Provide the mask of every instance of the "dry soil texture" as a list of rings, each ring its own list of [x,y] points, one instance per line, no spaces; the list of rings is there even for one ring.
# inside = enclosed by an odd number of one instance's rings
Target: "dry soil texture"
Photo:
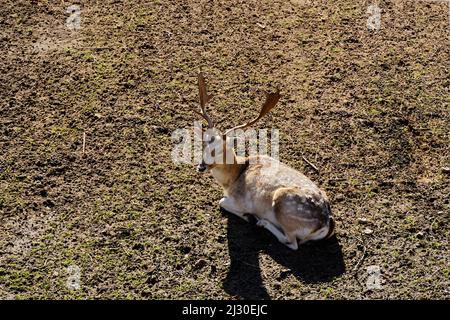
[[[72,30],[66,26],[66,9],[76,1],[0,1],[0,298],[121,298],[144,299],[207,298],[304,299],[449,298],[449,188],[450,67],[449,44],[450,27],[449,4],[443,1],[376,1],[381,11],[381,29],[369,31],[371,1],[278,0],[180,1],[81,1],[80,28]],[[175,165],[171,159],[173,130],[192,127],[198,102],[196,76],[201,67],[214,97],[210,109],[220,128],[227,128],[255,116],[265,92],[279,87],[283,96],[278,107],[257,126],[280,129],[280,160],[304,172],[328,193],[337,224],[337,236],[331,240],[303,245],[297,252],[291,252],[266,231],[219,210],[220,188],[211,177],[197,173],[193,165]],[[370,289],[368,266],[380,267],[382,287]],[[315,171],[302,159],[302,155],[319,169]]]

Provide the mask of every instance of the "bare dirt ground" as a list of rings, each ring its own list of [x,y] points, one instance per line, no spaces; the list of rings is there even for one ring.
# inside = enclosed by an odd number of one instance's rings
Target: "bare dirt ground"
[[[57,1],[2,1],[0,10],[0,298],[121,298],[144,299],[178,298],[353,299],[401,298],[449,299],[450,291],[449,226],[450,104],[449,5],[441,1],[377,1],[381,11],[381,30],[371,32],[367,27],[369,1],[272,0],[186,1],[82,1],[80,30],[67,29],[65,8],[77,2]],[[223,129],[254,117],[262,101],[262,93],[280,86],[283,97],[275,110],[257,126],[280,129],[280,160],[302,171],[328,193],[337,223],[337,236],[329,241],[306,244],[293,253],[267,232],[219,210],[220,188],[210,177],[197,173],[192,165],[174,165],[171,159],[173,130],[191,127],[197,118],[192,109],[198,107],[196,77],[200,67],[206,75],[210,92],[215,96],[209,109]],[[368,289],[368,266],[380,266],[382,288]],[[79,289],[70,286],[68,268],[79,267]],[[317,173],[302,159],[302,155],[319,168]]]

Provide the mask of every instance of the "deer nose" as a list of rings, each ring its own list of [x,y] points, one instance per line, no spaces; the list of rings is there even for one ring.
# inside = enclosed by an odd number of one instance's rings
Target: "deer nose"
[[[197,170],[200,172],[204,172],[207,168],[205,163],[201,163],[197,166]]]

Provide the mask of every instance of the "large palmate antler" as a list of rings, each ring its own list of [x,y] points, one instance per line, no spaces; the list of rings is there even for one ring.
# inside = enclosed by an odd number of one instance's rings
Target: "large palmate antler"
[[[273,109],[281,97],[278,89],[275,93],[271,93],[266,95],[266,100],[261,109],[260,113],[258,117],[249,122],[232,128],[226,131],[225,134],[226,135],[234,130],[239,129],[243,129],[252,125],[255,123]]]
[[[213,122],[209,116],[206,111],[206,105],[210,100],[212,97],[212,95],[208,95],[207,92],[205,80],[203,74],[200,72],[198,75],[199,96],[200,100],[200,107],[201,107],[200,111],[194,110],[197,114],[201,115],[207,122],[208,124],[208,128],[213,128]]]

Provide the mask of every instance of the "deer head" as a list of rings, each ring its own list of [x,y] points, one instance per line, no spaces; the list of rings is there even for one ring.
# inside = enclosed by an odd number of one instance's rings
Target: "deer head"
[[[213,95],[208,95],[205,80],[203,74],[199,72],[198,77],[199,94],[200,106],[200,111],[195,110],[196,113],[203,117],[207,124],[207,129],[205,132],[201,129],[194,133],[202,137],[203,147],[204,152],[201,163],[197,167],[198,171],[202,172],[211,169],[219,164],[228,163],[230,158],[233,160],[231,164],[235,164],[236,162],[235,156],[233,148],[227,148],[227,137],[235,130],[240,129],[244,129],[254,124],[271,111],[275,106],[281,97],[278,89],[275,93],[267,94],[266,99],[262,107],[259,116],[249,122],[234,127],[225,131],[225,134],[220,134],[220,131],[215,128],[214,123],[206,110],[206,106],[211,99]],[[205,155],[210,159],[223,159],[223,161],[205,161]]]

